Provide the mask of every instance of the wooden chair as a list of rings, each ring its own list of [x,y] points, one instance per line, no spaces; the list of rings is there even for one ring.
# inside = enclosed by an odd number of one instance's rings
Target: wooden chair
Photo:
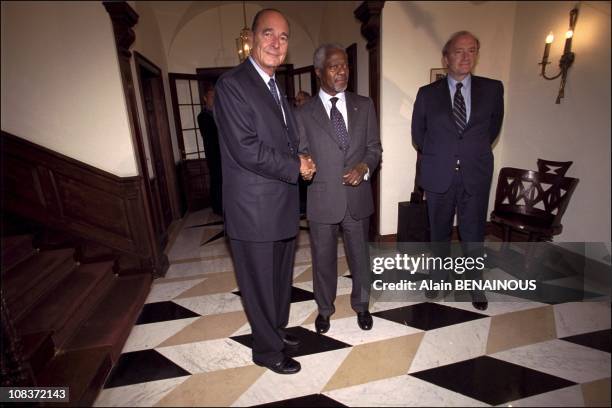
[[[552,161],[547,160],[538,158],[537,161],[538,172],[543,173],[554,174],[563,177],[567,171],[569,167],[573,164],[573,161],[562,162]]]
[[[561,220],[578,183],[579,179],[553,174],[514,168],[506,167],[501,169],[498,180],[494,210],[491,214],[491,221],[502,225],[504,233],[504,245],[511,241],[511,235],[512,229],[528,233],[528,241],[552,241],[552,237],[561,233],[563,228]]]

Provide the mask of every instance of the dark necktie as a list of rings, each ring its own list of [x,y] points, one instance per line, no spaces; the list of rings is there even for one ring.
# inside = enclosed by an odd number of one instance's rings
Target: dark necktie
[[[467,121],[466,108],[464,99],[461,92],[461,89],[463,85],[460,81],[456,85],[456,91],[454,96],[453,107],[453,115],[459,134],[462,134],[466,126]]]
[[[275,82],[273,78],[272,77],[268,83],[269,87],[274,99],[279,106],[280,108],[281,106],[281,104],[277,90],[277,88]]]
[[[331,97],[330,101],[332,105],[330,112],[330,116],[331,122],[337,137],[340,143],[340,146],[342,150],[346,151],[348,147],[349,141],[349,137],[345,122],[343,117],[341,113],[336,106],[338,99],[337,97]]]

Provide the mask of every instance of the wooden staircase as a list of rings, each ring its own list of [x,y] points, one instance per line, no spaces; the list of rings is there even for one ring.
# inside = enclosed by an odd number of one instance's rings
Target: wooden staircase
[[[39,386],[66,386],[70,388],[70,406],[88,406],[92,404],[117,360],[148,294],[152,279],[150,274],[118,275],[116,257],[112,252],[69,238],[52,242],[46,237],[41,245],[38,234],[19,234],[1,237],[2,269],[2,331],[3,343],[9,339],[11,343],[3,345],[2,385]]]

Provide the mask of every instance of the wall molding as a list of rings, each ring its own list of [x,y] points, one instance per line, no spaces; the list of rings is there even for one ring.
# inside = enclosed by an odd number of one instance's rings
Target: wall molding
[[[35,144],[2,130],[0,138],[2,149],[2,211],[9,212],[97,243],[137,258],[136,269],[149,271],[156,276],[163,276],[168,266],[167,257],[150,236],[149,232],[151,225],[145,211],[144,181],[142,176],[126,177],[117,176]]]

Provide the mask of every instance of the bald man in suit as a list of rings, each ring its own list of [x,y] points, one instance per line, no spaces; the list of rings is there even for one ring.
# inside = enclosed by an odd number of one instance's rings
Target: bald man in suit
[[[479,53],[480,41],[469,31],[459,31],[451,36],[445,45],[442,52],[448,71],[447,77],[419,89],[414,106],[412,121],[412,140],[421,154],[421,169],[418,182],[426,194],[433,248],[440,257],[446,255],[451,237],[454,217],[457,213],[459,233],[467,256],[483,256],[485,226],[493,168],[492,145],[500,132],[504,113],[503,86],[500,81],[472,75]],[[473,291],[472,296],[474,307],[483,311],[489,306],[484,293]],[[433,272],[436,280],[444,279],[439,270]],[[434,299],[437,295],[436,291],[429,291],[426,296]],[[472,278],[481,279],[478,274]]]
[[[313,263],[313,276],[314,294],[319,313],[315,321],[317,333],[326,333],[330,327],[330,317],[335,311],[334,303],[337,289],[337,233],[342,230],[347,259],[352,278],[351,306],[357,315],[357,324],[363,330],[370,330],[374,322],[369,311],[370,271],[368,240],[369,217],[374,213],[372,190],[369,177],[379,164],[382,150],[378,132],[378,125],[372,99],[346,91],[349,73],[347,54],[341,46],[332,44],[319,46],[314,55],[314,65],[316,74],[320,80],[320,91],[297,112],[300,137],[300,150],[311,155],[317,166],[317,172],[308,188],[307,207]]]
[[[253,337],[252,354],[254,363],[280,374],[294,374],[301,370],[300,363],[286,355],[285,348],[299,347],[299,340],[284,330],[288,322],[296,236],[299,222],[298,187],[297,182],[301,172],[314,172],[314,165],[307,157],[298,155],[297,125],[286,98],[276,84],[275,72],[286,56],[289,42],[289,25],[287,19],[276,9],[263,9],[255,16],[252,29],[252,55],[241,64],[222,75],[216,84],[215,119],[219,128],[223,182],[223,201],[226,233],[229,239],[238,284]]]

